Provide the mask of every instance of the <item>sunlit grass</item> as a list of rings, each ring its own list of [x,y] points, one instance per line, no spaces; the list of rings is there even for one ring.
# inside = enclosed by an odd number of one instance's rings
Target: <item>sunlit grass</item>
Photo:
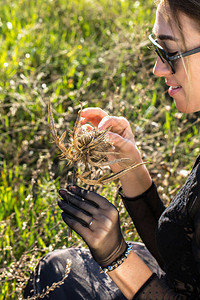
[[[47,107],[49,99],[51,100],[58,132],[72,129],[81,102],[85,106],[99,106],[105,109],[111,114],[125,116],[131,123],[139,147],[147,160],[152,160],[149,168],[155,182],[161,186],[159,190],[165,201],[169,202],[185,179],[182,170],[189,170],[193,163],[194,158],[199,152],[199,124],[195,122],[198,115],[186,116],[179,114],[167,95],[162,79],[154,80],[151,69],[154,61],[154,55],[149,46],[147,37],[152,28],[155,9],[151,1],[69,0],[36,0],[0,0],[0,114],[1,118],[0,127],[0,197],[1,201],[0,212],[0,270],[0,299],[20,299],[21,290],[31,271],[40,257],[49,251],[59,247],[84,245],[80,238],[74,233],[70,237],[62,219],[56,202],[58,188],[66,185],[70,180],[70,170],[64,161],[60,161],[58,157],[59,153],[52,141],[47,120]],[[128,240],[138,239],[136,232],[117,194],[118,183],[114,183],[97,190],[119,207],[123,232]]]

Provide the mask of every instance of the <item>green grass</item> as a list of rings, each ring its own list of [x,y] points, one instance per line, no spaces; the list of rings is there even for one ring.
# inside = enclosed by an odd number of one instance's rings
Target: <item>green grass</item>
[[[71,177],[71,170],[64,161],[59,160],[59,153],[52,141],[47,120],[47,106],[50,98],[52,103],[58,132],[72,129],[81,101],[84,106],[99,106],[105,109],[111,114],[124,116],[130,121],[139,147],[146,158],[151,161],[149,169],[155,182],[160,186],[159,190],[165,201],[169,202],[185,179],[179,171],[191,169],[195,157],[199,152],[199,124],[194,124],[198,115],[185,116],[178,113],[165,91],[164,81],[153,77],[152,70],[155,55],[150,51],[147,37],[152,28],[155,9],[151,0],[132,1],[108,0],[47,0],[0,0],[0,115],[1,119],[0,126],[1,133],[0,138],[0,249],[1,253],[0,260],[0,299],[19,299],[25,282],[40,257],[50,250],[60,247],[84,245],[75,232],[71,237],[62,221],[56,200],[58,196],[57,191],[60,186],[65,186]],[[117,194],[118,182],[97,190],[119,207],[123,232],[128,240],[139,239],[133,225],[127,215]]]

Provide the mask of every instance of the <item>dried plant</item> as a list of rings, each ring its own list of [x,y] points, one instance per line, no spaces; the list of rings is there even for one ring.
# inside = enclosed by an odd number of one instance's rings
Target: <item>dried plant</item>
[[[71,260],[67,259],[66,265],[65,272],[61,280],[57,282],[55,282],[50,286],[51,287],[47,286],[45,291],[43,293],[34,295],[34,296],[29,297],[23,300],[35,300],[41,298],[41,299],[45,297],[46,295],[51,294],[49,293],[55,290],[55,289],[60,287],[63,283],[64,285],[64,281],[68,276],[70,271],[71,265]]]
[[[108,155],[117,155],[117,153],[111,151],[112,145],[107,138],[106,135],[110,128],[100,131],[95,127],[91,127],[91,130],[86,130],[81,127],[80,122],[81,115],[82,109],[82,105],[78,114],[73,131],[70,135],[70,141],[68,144],[67,149],[64,145],[64,140],[66,135],[66,131],[59,137],[55,128],[51,105],[49,100],[48,112],[50,128],[54,141],[57,146],[62,152],[61,157],[62,159],[66,159],[68,161],[68,165],[72,165],[76,171],[77,164],[79,163],[84,166],[84,170],[82,175],[75,171],[74,174],[74,178],[73,183],[75,183],[75,177],[78,178],[85,183],[91,185],[102,185],[110,182],[121,177],[129,171],[145,163],[133,164],[124,169],[119,172],[109,175],[104,175],[97,179],[93,179],[90,177],[96,178],[99,168],[101,171],[103,167],[107,166],[127,160],[129,158],[121,158],[110,161],[108,159]]]

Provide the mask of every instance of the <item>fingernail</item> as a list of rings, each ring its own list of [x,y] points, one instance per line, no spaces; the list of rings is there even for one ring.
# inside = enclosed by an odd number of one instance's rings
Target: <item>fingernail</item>
[[[68,185],[67,188],[68,190],[72,192],[76,192],[77,188],[77,187],[72,185]]]
[[[60,196],[62,197],[66,197],[67,193],[66,190],[62,189],[58,189],[60,190],[58,191]]]

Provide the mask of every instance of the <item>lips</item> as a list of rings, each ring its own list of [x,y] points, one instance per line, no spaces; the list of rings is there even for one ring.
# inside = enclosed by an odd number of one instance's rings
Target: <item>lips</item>
[[[172,97],[179,92],[182,88],[183,87],[177,84],[178,83],[167,81],[166,79],[166,83],[169,87],[168,92],[171,97]]]
[[[181,86],[170,86],[168,90],[169,95],[172,97],[179,92],[182,88]]]

